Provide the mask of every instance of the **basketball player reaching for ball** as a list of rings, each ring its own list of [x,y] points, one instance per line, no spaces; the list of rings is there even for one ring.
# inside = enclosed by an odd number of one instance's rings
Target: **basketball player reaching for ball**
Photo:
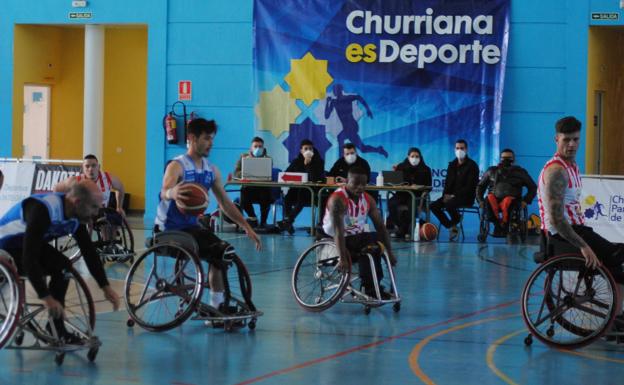
[[[211,290],[210,305],[217,308],[223,303],[224,291],[224,283],[220,269],[223,265],[224,251],[230,246],[225,242],[221,241],[215,234],[199,225],[197,216],[182,213],[176,205],[176,201],[183,205],[185,198],[190,198],[192,193],[192,187],[184,184],[190,182],[200,184],[213,194],[224,213],[241,227],[255,244],[256,250],[261,250],[261,242],[259,238],[229,198],[224,190],[219,170],[207,160],[217,129],[216,122],[198,118],[189,123],[187,137],[189,145],[187,152],[173,159],[168,165],[164,174],[160,196],[160,201],[157,211],[156,225],[159,231],[172,230],[179,230],[184,231],[192,235],[198,243],[201,258],[208,261],[210,265],[208,277]]]
[[[334,239],[340,258],[340,270],[344,272],[349,270],[351,262],[359,262],[359,272],[365,294],[376,297],[372,273],[369,259],[364,254],[365,249],[369,246],[377,244],[378,238],[386,248],[391,264],[396,266],[396,259],[391,249],[390,238],[384,225],[382,217],[376,205],[374,198],[364,191],[369,173],[361,168],[354,167],[349,170],[347,184],[333,192],[329,199],[323,220],[323,231]],[[373,253],[374,264],[378,283],[383,277],[381,263],[381,253]],[[367,217],[371,218],[377,232],[368,232]],[[390,299],[390,294],[386,292],[380,286],[381,299]]]

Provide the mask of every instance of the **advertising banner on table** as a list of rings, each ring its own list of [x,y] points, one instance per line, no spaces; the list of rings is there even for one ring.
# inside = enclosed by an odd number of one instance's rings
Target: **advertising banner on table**
[[[605,238],[613,242],[620,243],[624,242],[624,178],[582,176],[583,192],[581,199],[581,203],[585,220],[585,224],[593,228],[594,230]]]
[[[283,169],[298,153],[301,139],[311,139],[323,158],[327,169],[342,155],[342,146],[349,141],[355,145],[359,154],[369,162],[373,171],[389,170],[394,165],[404,160],[410,147],[420,147],[426,164],[434,170],[434,188],[440,189],[448,162],[452,160],[455,140],[462,138],[469,142],[468,154],[484,169],[498,161],[500,117],[509,29],[509,0],[457,1],[435,0],[410,1],[406,0],[283,0],[254,0],[255,131],[263,139],[275,166]]]
[[[35,164],[31,163],[0,162],[0,169],[4,175],[4,182],[0,192],[0,216],[4,215],[5,212],[18,202],[27,197],[31,194],[33,176],[35,168]]]

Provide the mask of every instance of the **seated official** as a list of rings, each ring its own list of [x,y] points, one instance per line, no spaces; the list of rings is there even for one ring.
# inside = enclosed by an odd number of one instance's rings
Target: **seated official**
[[[373,277],[369,259],[361,252],[365,247],[376,244],[378,240],[382,242],[386,249],[392,265],[396,265],[396,259],[392,251],[388,233],[384,225],[383,220],[374,200],[364,189],[366,185],[366,171],[360,168],[354,167],[349,170],[347,184],[337,190],[330,196],[323,220],[323,231],[334,239],[340,258],[340,269],[344,272],[349,271],[351,263],[359,263],[359,272],[365,294],[375,297]],[[383,274],[381,264],[381,254],[376,253],[373,257],[377,280],[381,281]],[[369,232],[367,222],[370,216],[377,232]],[[382,299],[387,299],[391,296],[380,287],[380,292]]]
[[[477,187],[476,194],[476,198],[481,208],[487,207],[484,198],[484,193],[487,191],[486,199],[488,203],[488,210],[495,225],[494,235],[503,236],[509,222],[509,210],[512,204],[516,203],[521,199],[521,206],[523,208],[530,204],[536,195],[537,187],[535,183],[525,169],[514,164],[515,158],[514,152],[510,149],[506,149],[501,152],[500,159],[500,163],[496,166],[490,167],[483,175]],[[527,188],[526,196],[522,197],[523,188]]]
[[[457,239],[459,232],[457,226],[461,219],[459,208],[472,206],[475,199],[475,193],[479,178],[479,168],[475,161],[468,157],[468,146],[466,140],[460,139],[455,142],[455,159],[449,163],[442,197],[431,203],[430,208],[431,212],[438,218],[443,226],[449,229],[449,239],[453,241]],[[450,219],[444,211],[446,211],[450,217]]]
[[[247,222],[254,228],[258,226],[258,220],[255,213],[253,205],[255,203],[260,205],[260,227],[266,227],[270,206],[273,202],[271,188],[267,187],[251,187],[242,187],[240,193],[240,205],[247,215]],[[237,178],[241,178],[242,164],[242,159],[248,157],[261,158],[269,158],[262,138],[258,137],[253,137],[249,151],[242,154],[236,164],[234,175]]]
[[[427,166],[421,152],[418,148],[413,147],[408,150],[408,154],[404,161],[393,168],[397,171],[402,171],[403,175],[403,180],[406,185],[415,185],[432,186],[432,175],[431,168]],[[398,192],[388,200],[389,222],[388,227],[395,224],[398,228],[395,234],[396,237],[401,238],[408,234],[410,228],[411,220],[412,201],[410,194],[403,192]]]
[[[323,176],[324,168],[324,161],[309,139],[304,139],[300,145],[300,154],[292,162],[286,170],[286,172],[293,172],[308,173],[308,182],[315,182],[320,181]],[[303,208],[310,205],[311,199],[310,193],[307,189],[297,188],[290,188],[284,200],[284,219],[278,223],[281,231],[288,231],[291,236],[294,232],[293,224],[296,218]]]

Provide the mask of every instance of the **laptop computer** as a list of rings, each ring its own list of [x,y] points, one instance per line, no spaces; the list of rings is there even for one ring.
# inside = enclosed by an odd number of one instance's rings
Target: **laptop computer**
[[[384,179],[384,185],[389,185],[393,186],[400,185],[404,184],[403,173],[402,171],[382,171],[383,181]]]
[[[267,157],[246,157],[242,159],[241,178],[242,179],[261,181],[272,181],[272,159]]]

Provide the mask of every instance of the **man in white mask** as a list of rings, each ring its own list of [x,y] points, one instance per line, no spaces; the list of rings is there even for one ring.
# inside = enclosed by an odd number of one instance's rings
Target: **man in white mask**
[[[348,143],[343,146],[343,156],[337,160],[327,174],[330,177],[335,177],[337,182],[346,182],[349,170],[353,167],[357,167],[363,169],[367,175],[366,184],[368,184],[370,180],[370,166],[368,162],[357,154],[355,145],[351,143]]]
[[[470,207],[474,204],[477,184],[479,179],[479,166],[467,155],[468,147],[466,140],[460,139],[455,142],[455,159],[449,163],[442,197],[431,204],[430,209],[433,214],[438,218],[443,226],[449,229],[449,239],[454,242],[458,236],[458,230],[457,225],[460,221],[461,217],[458,208],[465,207]],[[447,210],[450,219],[444,211]]]

